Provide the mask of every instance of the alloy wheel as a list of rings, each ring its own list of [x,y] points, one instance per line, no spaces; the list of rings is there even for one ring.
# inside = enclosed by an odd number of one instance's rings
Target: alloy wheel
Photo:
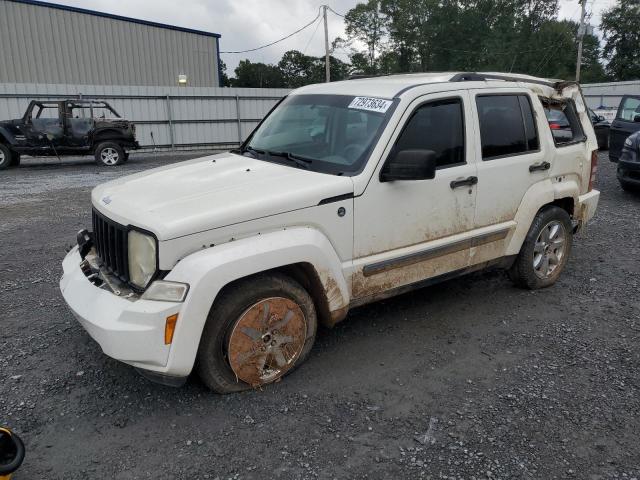
[[[541,231],[534,245],[533,260],[533,265],[534,271],[539,278],[546,279],[553,275],[562,262],[565,253],[566,237],[566,232],[565,227],[562,222],[555,220],[545,225]]]
[[[275,381],[292,368],[304,348],[307,331],[307,322],[301,307],[289,298],[274,297],[262,300],[249,307],[240,317],[233,328],[228,340],[228,360],[232,370],[238,379],[255,387]]]
[[[114,165],[118,162],[119,158],[119,154],[117,150],[113,148],[109,147],[103,149],[100,154],[102,162],[106,165]]]

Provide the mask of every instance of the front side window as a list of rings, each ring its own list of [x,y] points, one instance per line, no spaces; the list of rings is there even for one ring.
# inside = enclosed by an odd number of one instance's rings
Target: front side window
[[[489,160],[502,157],[522,154],[539,149],[539,143],[535,120],[529,97],[525,95],[487,95],[477,97],[476,101],[477,105],[480,127],[483,160]]]
[[[318,172],[349,175],[358,173],[362,169],[395,107],[395,102],[383,99],[363,99],[359,97],[340,95],[311,95],[294,95],[286,98],[263,122],[255,131],[241,153],[260,159],[310,169]]]
[[[59,119],[59,105],[56,103],[35,103],[30,113],[29,118],[30,120],[43,119]]]
[[[624,98],[620,106],[617,117],[621,120],[632,122],[640,122],[640,98],[628,97]]]
[[[544,109],[548,124],[552,134],[556,147],[581,141],[585,138],[579,118],[572,103],[565,101],[542,99]]]
[[[465,163],[465,143],[464,139],[465,133],[462,100],[458,98],[435,101],[422,105],[413,113],[395,144],[394,151],[409,150],[430,150],[436,152],[436,167],[441,168]]]

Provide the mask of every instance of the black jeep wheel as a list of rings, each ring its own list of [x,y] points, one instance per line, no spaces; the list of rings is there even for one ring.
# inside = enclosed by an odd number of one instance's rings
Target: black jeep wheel
[[[98,145],[95,150],[95,159],[98,164],[104,166],[116,166],[122,164],[125,160],[125,153],[121,145],[112,141],[106,141],[108,142],[103,142]]]
[[[10,167],[17,167],[20,165],[21,161],[21,156],[20,154],[16,152],[12,152],[12,158],[10,163]]]
[[[13,155],[11,151],[6,145],[2,144],[0,144],[0,170],[3,170],[8,168],[11,164],[12,157]]]
[[[636,193],[640,192],[640,187],[633,183],[626,181],[622,179],[618,179],[621,186],[623,190],[627,192]]]

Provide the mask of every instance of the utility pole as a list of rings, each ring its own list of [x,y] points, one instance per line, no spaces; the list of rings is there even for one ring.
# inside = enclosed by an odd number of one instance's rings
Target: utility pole
[[[579,40],[578,47],[577,59],[575,79],[578,83],[580,79],[582,56],[583,50],[583,41],[586,30],[585,22],[586,14],[586,6],[587,0],[579,0],[581,4],[581,16],[580,25],[578,31],[578,36]]]
[[[328,33],[327,12],[328,6],[323,4],[324,34],[325,32],[325,76],[326,76],[325,80],[328,84],[330,81],[330,63],[329,40]]]

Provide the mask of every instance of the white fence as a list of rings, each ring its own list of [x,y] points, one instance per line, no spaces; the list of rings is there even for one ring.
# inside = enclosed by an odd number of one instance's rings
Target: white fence
[[[589,106],[594,110],[599,109],[603,110],[616,111],[619,105],[623,95],[640,95],[640,80],[635,81],[614,82],[591,84],[583,84],[582,87],[585,98]]]
[[[124,118],[131,120],[136,124],[138,141],[144,149],[193,149],[197,148],[223,149],[237,146],[278,101],[290,91],[285,89],[208,88],[178,87],[99,86],[83,85],[32,84],[0,84],[0,120],[21,118],[31,100],[52,100],[68,98],[96,99],[105,100]]]

